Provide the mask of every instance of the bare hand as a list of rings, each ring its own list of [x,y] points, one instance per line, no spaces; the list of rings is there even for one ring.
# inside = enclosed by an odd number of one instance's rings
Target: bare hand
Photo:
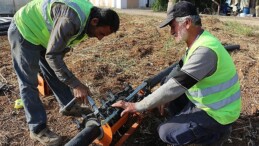
[[[159,106],[158,105],[158,109],[159,111],[161,116],[164,116],[165,114],[165,109],[168,105],[168,103],[164,104],[163,104]]]
[[[164,103],[163,105],[158,106],[158,110],[159,110],[161,116],[164,116],[165,109],[164,111],[165,106]]]
[[[132,113],[136,112],[135,103],[130,102],[126,102],[121,100],[119,101],[118,101],[110,106],[112,106],[113,107],[122,108],[125,109],[121,112],[121,116],[122,116],[127,113]]]
[[[88,101],[86,97],[89,96],[93,95],[92,94],[90,91],[89,87],[85,86],[84,84],[80,84],[80,85],[73,89],[73,91],[75,98],[80,99],[78,100],[82,100],[80,101],[86,104],[88,103]]]

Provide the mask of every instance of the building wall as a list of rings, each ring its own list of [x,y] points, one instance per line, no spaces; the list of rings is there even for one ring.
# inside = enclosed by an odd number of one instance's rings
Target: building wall
[[[16,11],[30,1],[28,0],[0,0],[0,14],[14,14]]]
[[[90,0],[90,2],[92,2],[95,6],[102,7],[119,8],[119,9],[134,8],[142,8],[146,7],[147,2],[148,0]],[[151,5],[154,1],[155,0],[153,0],[149,0],[149,5],[150,7]]]
[[[127,8],[138,8],[139,6],[139,0],[127,0]]]
[[[130,8],[145,8],[148,0],[90,0],[95,6],[104,7],[117,8],[121,9]],[[0,14],[13,14],[20,8],[30,1],[32,0],[0,0]],[[149,0],[149,7],[155,1],[153,0]]]
[[[139,0],[139,8],[143,8],[147,7],[146,4],[148,4],[148,7],[151,7],[152,3],[156,0],[149,0],[149,3],[148,0]]]
[[[90,0],[90,2],[91,2],[96,6],[109,7],[113,6],[114,4],[114,0]]]

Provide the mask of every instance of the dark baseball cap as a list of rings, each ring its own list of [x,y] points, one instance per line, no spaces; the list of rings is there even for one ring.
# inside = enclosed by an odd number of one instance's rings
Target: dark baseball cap
[[[195,5],[190,2],[186,1],[181,1],[177,3],[172,7],[171,7],[167,13],[167,18],[161,23],[159,27],[162,28],[166,26],[174,19],[178,17],[183,17],[191,15],[198,15]]]

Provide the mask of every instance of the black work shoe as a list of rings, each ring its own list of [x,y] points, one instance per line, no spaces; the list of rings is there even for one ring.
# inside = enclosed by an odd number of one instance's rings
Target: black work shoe
[[[61,110],[61,108],[59,112],[63,115],[68,116],[72,116],[79,117],[83,115],[86,115],[92,112],[88,106],[79,105],[79,103],[75,103],[69,110]]]
[[[47,128],[44,129],[37,134],[31,131],[30,132],[30,138],[34,140],[36,140],[43,144],[45,146],[57,146],[61,144],[61,137],[55,133],[51,131]]]

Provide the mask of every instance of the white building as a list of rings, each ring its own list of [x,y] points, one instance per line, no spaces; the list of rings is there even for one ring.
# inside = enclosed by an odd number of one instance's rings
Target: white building
[[[31,0],[0,0],[0,14],[13,14],[20,8],[30,1]]]
[[[95,6],[102,7],[106,7],[122,9],[131,8],[141,8],[150,7],[154,0],[90,0]],[[0,0],[0,14],[13,14],[20,8],[30,1],[31,0]]]
[[[151,5],[154,1],[155,0],[90,0],[90,2],[92,2],[95,6],[102,7],[106,7],[122,9],[131,8],[141,8],[150,7]]]

